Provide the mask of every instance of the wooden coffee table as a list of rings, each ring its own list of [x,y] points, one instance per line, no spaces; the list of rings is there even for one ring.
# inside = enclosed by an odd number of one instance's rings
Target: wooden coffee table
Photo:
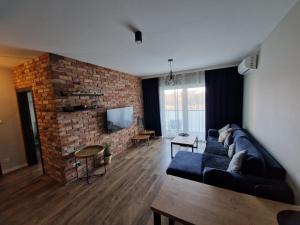
[[[148,146],[149,144],[150,135],[145,135],[137,134],[139,135],[135,135],[132,139],[132,142],[133,140],[134,144],[138,144],[136,143],[141,140],[147,141]]]
[[[150,137],[155,137],[155,131],[153,130],[145,130],[141,132],[138,134],[143,135],[150,135]]]
[[[194,135],[185,136],[181,136],[177,135],[171,142],[171,158],[173,158],[173,145],[177,145],[185,147],[191,147],[192,149],[192,153],[194,150],[194,148],[198,148],[198,137]]]
[[[277,218],[278,211],[287,210],[296,210],[300,211],[300,206],[293,205],[265,199],[212,186],[168,175],[161,189],[155,198],[151,206],[154,217],[154,225],[161,225],[161,214],[169,218],[169,224],[174,224],[174,221],[190,225],[274,225],[278,225]]]

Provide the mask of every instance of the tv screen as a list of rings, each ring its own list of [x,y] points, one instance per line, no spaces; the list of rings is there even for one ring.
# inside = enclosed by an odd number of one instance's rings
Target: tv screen
[[[132,125],[133,121],[133,107],[126,107],[122,108],[118,108],[112,109],[107,110],[107,129],[109,133],[118,131],[119,130],[130,127]]]

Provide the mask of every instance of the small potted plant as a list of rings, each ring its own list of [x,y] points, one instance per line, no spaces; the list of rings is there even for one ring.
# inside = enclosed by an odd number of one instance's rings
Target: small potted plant
[[[110,151],[110,144],[108,143],[104,143],[104,163],[106,164],[110,164],[111,162],[112,155]]]

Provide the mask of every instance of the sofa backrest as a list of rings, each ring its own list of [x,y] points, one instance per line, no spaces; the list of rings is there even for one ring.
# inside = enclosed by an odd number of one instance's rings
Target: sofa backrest
[[[255,140],[249,133],[249,138],[252,143],[253,143],[263,156],[265,161],[266,169],[266,177],[274,179],[283,180],[285,180],[286,175],[286,171],[282,165],[264,148],[261,144],[259,144],[257,140]]]
[[[234,128],[232,132],[232,137],[234,142],[235,141],[239,138],[241,137],[245,137],[248,138],[248,136],[244,131],[244,130],[240,128],[241,129],[238,129]]]
[[[245,172],[255,175],[256,174],[260,176],[264,173],[264,176],[269,178],[281,180],[285,180],[286,175],[286,171],[282,165],[260,144],[258,142],[251,134],[244,129],[235,124],[231,124],[231,128],[233,129],[232,138],[233,136],[233,142],[236,143],[236,146],[240,146],[235,150],[239,151],[241,147],[245,147],[248,146],[251,150],[250,157],[248,156],[245,163]],[[247,139],[251,142],[252,146],[246,141],[242,140]],[[258,165],[257,169],[255,169],[254,165]],[[238,141],[239,138],[245,138],[243,139]],[[263,161],[262,158],[260,158],[263,157]]]
[[[252,175],[257,176],[264,177],[266,173],[266,167],[264,157],[251,141],[245,136],[238,136],[240,137],[234,139],[235,147],[235,152],[238,152],[243,150],[247,150],[247,154],[243,162],[242,171],[243,174]]]

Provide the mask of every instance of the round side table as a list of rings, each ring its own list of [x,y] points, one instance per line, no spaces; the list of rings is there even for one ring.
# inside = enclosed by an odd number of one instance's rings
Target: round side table
[[[149,144],[150,135],[142,135],[138,134],[139,135],[135,135],[133,138],[132,136],[132,140],[134,143],[136,145],[138,141],[142,140],[147,141],[148,146]]]
[[[76,170],[77,175],[77,179],[86,178],[87,183],[89,184],[89,178],[93,176],[101,176],[105,174],[106,172],[106,167],[104,163],[104,169],[105,169],[104,173],[95,175],[89,175],[88,162],[88,158],[93,158],[93,164],[95,169],[95,157],[100,154],[104,155],[103,154],[104,150],[104,147],[100,145],[94,145],[92,146],[88,146],[82,149],[75,152],[74,154],[75,158]],[[78,176],[78,172],[77,159],[85,159],[86,169],[86,176],[84,177],[80,177]]]

